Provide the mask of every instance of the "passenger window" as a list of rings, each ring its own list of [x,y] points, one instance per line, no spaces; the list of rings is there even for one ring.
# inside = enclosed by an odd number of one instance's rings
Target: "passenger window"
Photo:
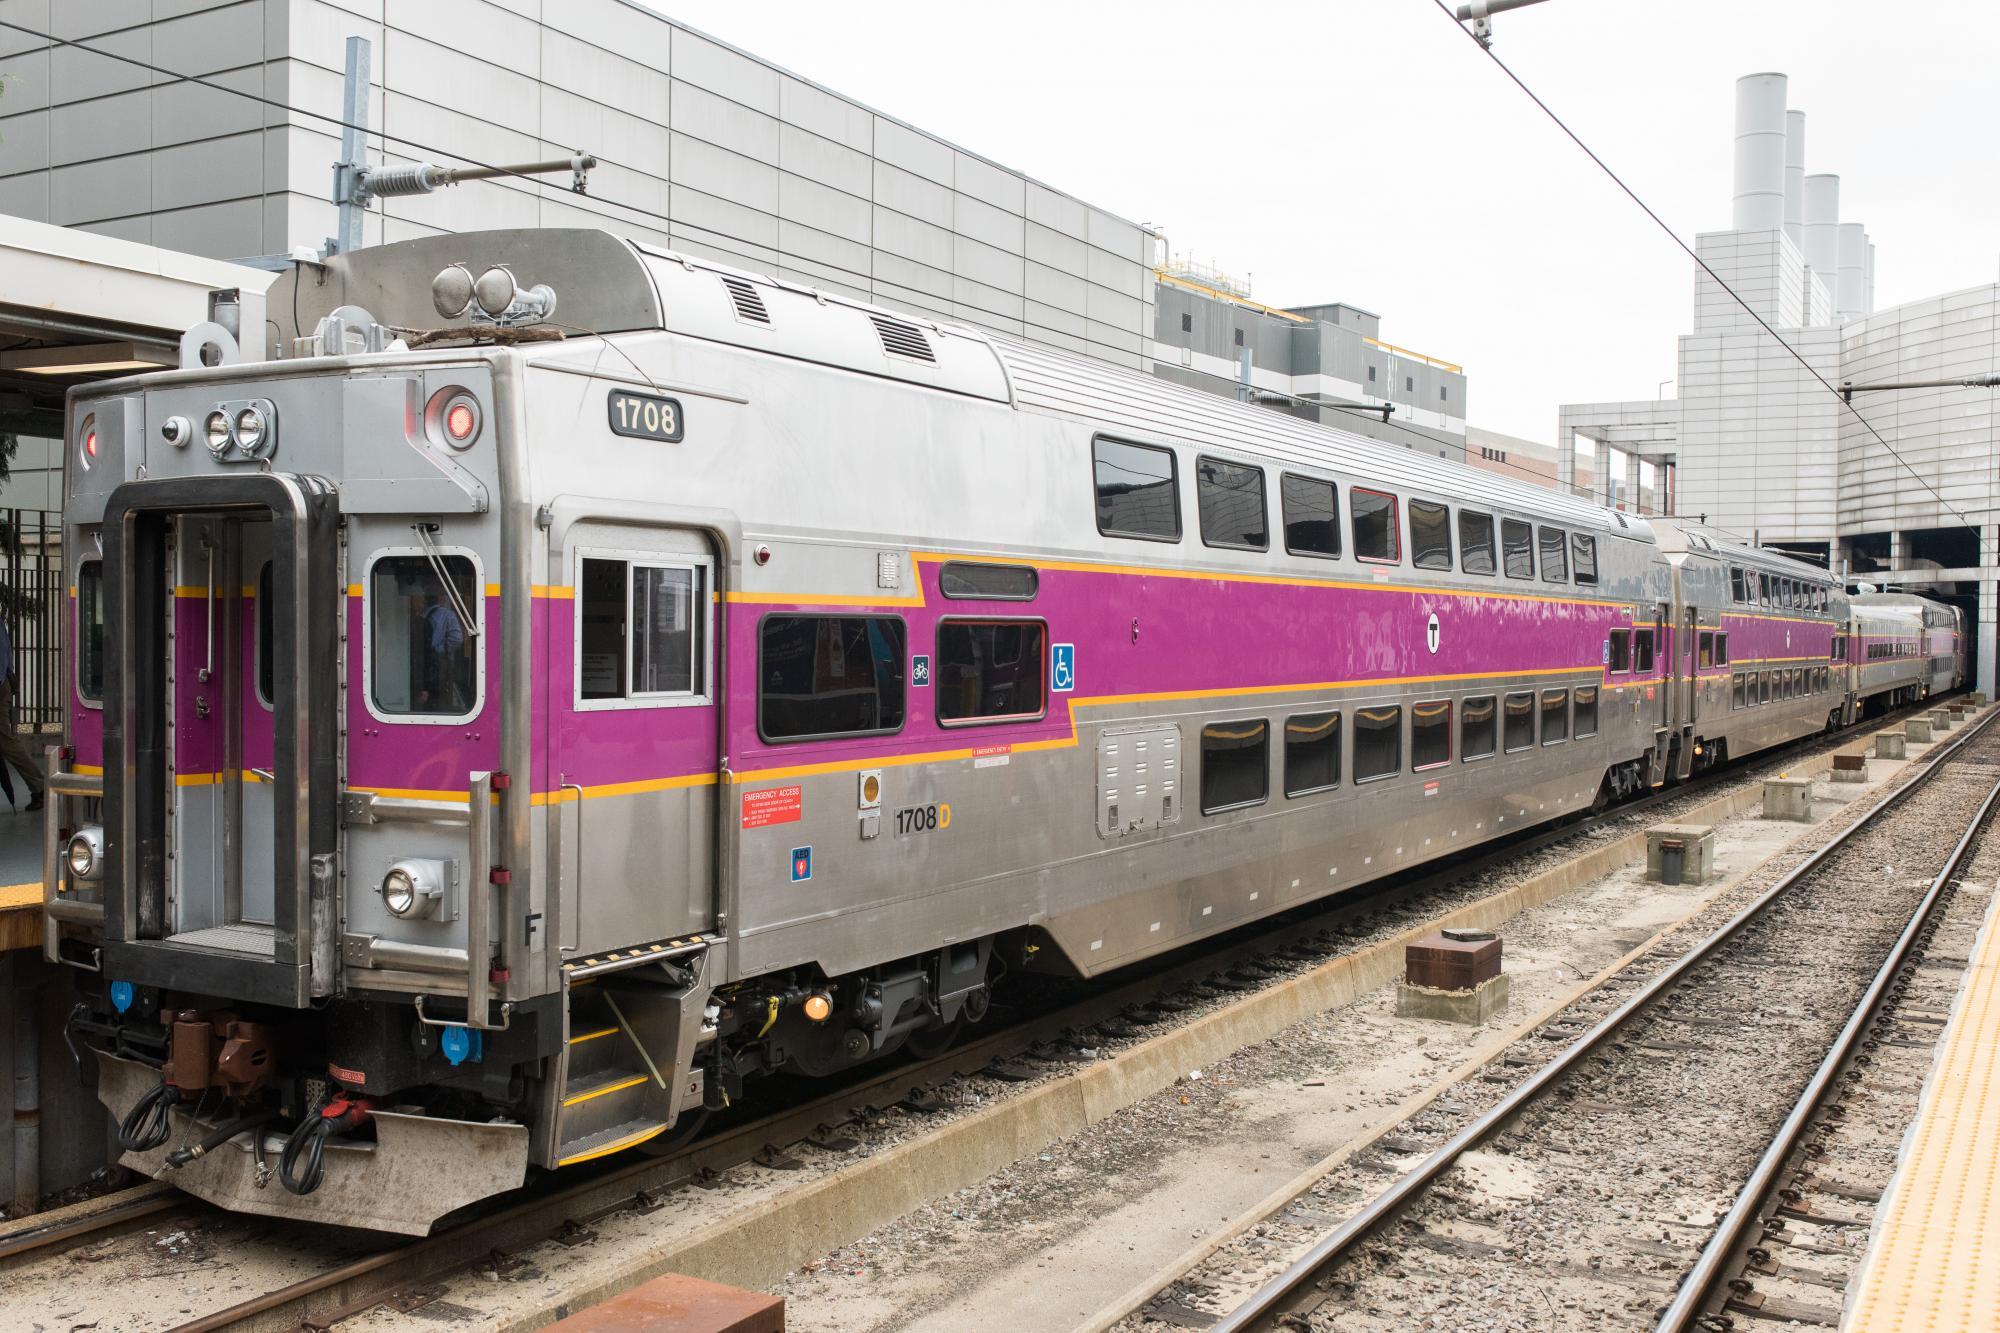
[[[94,704],[101,704],[103,699],[105,663],[105,614],[102,560],[88,560],[79,565],[77,580],[76,637],[76,689],[81,698]]]
[[[1541,739],[1544,746],[1552,745],[1568,739],[1568,718],[1569,692],[1565,690],[1544,690],[1541,694]]]
[[[1707,669],[1715,666],[1714,651],[1714,634],[1710,631],[1700,631],[1698,638],[1698,669]]]
[[[1634,669],[1636,673],[1649,674],[1654,672],[1655,628],[1649,628],[1634,631]]]
[[[1727,632],[1717,632],[1714,637],[1714,661],[1716,666],[1727,666],[1730,662]]]
[[[758,709],[760,732],[766,740],[782,741],[900,731],[905,719],[906,630],[902,620],[892,617],[772,615],[759,626]]]
[[[937,718],[944,724],[1002,719],[1038,718],[1045,712],[1044,665],[1047,655],[1045,626],[1039,621],[946,621],[939,623],[933,672]]]
[[[1197,495],[1203,542],[1210,546],[1259,550],[1268,549],[1268,525],[1265,502],[1264,475],[1260,468],[1202,456],[1197,461]]]
[[[1740,567],[1731,566],[1730,571],[1732,600],[1737,603],[1743,603],[1746,599],[1745,571]]]
[[[475,714],[479,708],[477,662],[483,600],[472,560],[465,555],[382,556],[372,564],[368,591],[369,663],[369,696],[376,711],[384,715],[462,718]]]
[[[1625,629],[1616,629],[1609,632],[1606,650],[1606,669],[1609,674],[1620,674],[1628,672],[1631,667],[1631,647],[1632,631]]]
[[[1527,522],[1502,519],[1501,530],[1505,576],[1516,579],[1533,579],[1535,575],[1532,528]]]
[[[1467,762],[1490,757],[1496,752],[1497,738],[1497,702],[1495,696],[1481,696],[1465,699],[1461,705],[1460,742],[1461,760]]]
[[[1598,581],[1596,559],[1595,537],[1583,534],[1573,534],[1571,540],[1572,568],[1575,582],[1580,585],[1595,585]]]
[[[1206,814],[1261,804],[1268,796],[1268,723],[1261,719],[1209,724],[1202,730],[1202,811]]]
[[[1451,737],[1450,733],[1452,705],[1449,701],[1415,703],[1411,710],[1411,765],[1416,771],[1448,764],[1451,757]]]
[[[1295,797],[1332,788],[1338,784],[1340,773],[1341,716],[1339,712],[1297,715],[1287,720],[1285,742],[1285,787],[1287,797]]]
[[[1567,553],[1567,541],[1565,532],[1560,528],[1542,527],[1539,531],[1540,562],[1543,582],[1568,583]]]
[[[1370,490],[1350,488],[1350,513],[1355,554],[1358,559],[1392,563],[1400,560],[1400,547],[1397,517],[1397,501],[1394,496]]]
[[[1573,729],[1575,737],[1584,738],[1597,734],[1599,690],[1597,686],[1579,686],[1574,691]]]
[[[1170,449],[1132,444],[1102,437],[1093,442],[1097,522],[1101,534],[1159,541],[1179,541],[1181,530],[1175,455]]]
[[[1491,515],[1461,509],[1459,516],[1460,569],[1467,574],[1493,575],[1497,568],[1495,545],[1494,522]]]
[[[1773,678],[1777,673],[1766,670],[1759,672],[1759,694],[1760,704],[1767,704],[1773,701]]]
[[[1733,709],[1744,707],[1744,678],[1742,673],[1735,673],[1732,677],[1732,700],[1731,705]]]
[[[710,603],[706,567],[585,556],[581,562],[576,600],[578,627],[578,698],[581,703],[645,702],[706,696],[705,666]]]
[[[1450,514],[1447,505],[1413,499],[1408,508],[1414,568],[1449,570],[1453,567],[1450,537]]]
[[[1287,550],[1294,554],[1336,558],[1340,553],[1340,536],[1337,514],[1336,488],[1332,483],[1285,473],[1280,480]]]
[[[1013,601],[1032,601],[1038,593],[1038,572],[1034,567],[954,561],[943,565],[939,575],[939,589],[944,597],[954,599]]]
[[[1767,609],[1772,607],[1772,595],[1773,585],[1775,581],[1767,576],[1759,578],[1759,604]]]
[[[274,707],[274,673],[275,619],[272,583],[273,567],[267,560],[261,567],[256,588],[254,651],[256,670],[256,691],[260,703],[268,710]]]
[[[1401,707],[1390,707],[1356,709],[1353,765],[1356,784],[1393,776],[1401,771]]]
[[[1507,752],[1512,753],[1532,748],[1535,743],[1535,696],[1528,692],[1507,694],[1504,703],[1504,745]]]

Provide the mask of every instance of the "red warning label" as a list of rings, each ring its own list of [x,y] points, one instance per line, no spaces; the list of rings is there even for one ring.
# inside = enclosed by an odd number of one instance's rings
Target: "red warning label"
[[[793,785],[745,792],[742,799],[741,828],[751,829],[796,822],[802,818],[802,786]]]

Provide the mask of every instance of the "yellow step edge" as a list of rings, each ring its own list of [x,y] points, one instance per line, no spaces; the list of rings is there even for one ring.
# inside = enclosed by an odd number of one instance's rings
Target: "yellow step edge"
[[[647,1075],[639,1074],[618,1082],[567,1097],[563,1101],[563,1107],[574,1106],[598,1097],[639,1085],[647,1081]]]
[[[611,1035],[617,1032],[617,1028],[613,1026],[575,1035],[569,1038],[568,1044],[574,1046],[595,1039]]]
[[[665,1132],[671,1126],[662,1124],[600,1148],[558,1160],[558,1166],[562,1167],[599,1158],[634,1147]]]

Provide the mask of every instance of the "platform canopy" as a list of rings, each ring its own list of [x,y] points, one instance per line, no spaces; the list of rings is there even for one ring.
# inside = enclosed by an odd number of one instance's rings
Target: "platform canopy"
[[[71,384],[177,364],[181,333],[208,318],[210,291],[233,289],[240,291],[243,326],[254,330],[252,345],[261,348],[266,290],[274,273],[82,231],[0,214],[0,433],[61,437],[64,393]]]

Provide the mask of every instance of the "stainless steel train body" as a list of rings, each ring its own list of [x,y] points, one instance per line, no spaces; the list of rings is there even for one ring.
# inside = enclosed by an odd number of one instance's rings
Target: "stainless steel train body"
[[[1826,591],[1811,568],[1080,359],[909,318],[592,233],[539,231],[440,237],[341,256],[272,297],[337,353],[121,379],[72,398],[66,539],[78,677],[67,746],[54,756],[47,867],[48,955],[102,974],[96,1011],[81,1022],[136,1166],[235,1209],[412,1232],[541,1168],[667,1142],[765,1070],[819,1072],[940,1041],[985,1013],[991,979],[1008,968],[1091,975],[1645,787],[1828,721],[1831,680],[1763,702],[1764,680],[1825,654],[1838,613],[1731,601],[1731,569]],[[344,355],[434,324],[432,281],[460,259],[506,288],[549,283],[571,338],[505,328]],[[1760,702],[1733,705],[1753,639]]]
[[[1964,682],[1965,645],[1955,608],[1907,593],[1860,593],[1849,598],[1851,620],[1850,645],[1858,698],[1893,707],[1949,690]]]

